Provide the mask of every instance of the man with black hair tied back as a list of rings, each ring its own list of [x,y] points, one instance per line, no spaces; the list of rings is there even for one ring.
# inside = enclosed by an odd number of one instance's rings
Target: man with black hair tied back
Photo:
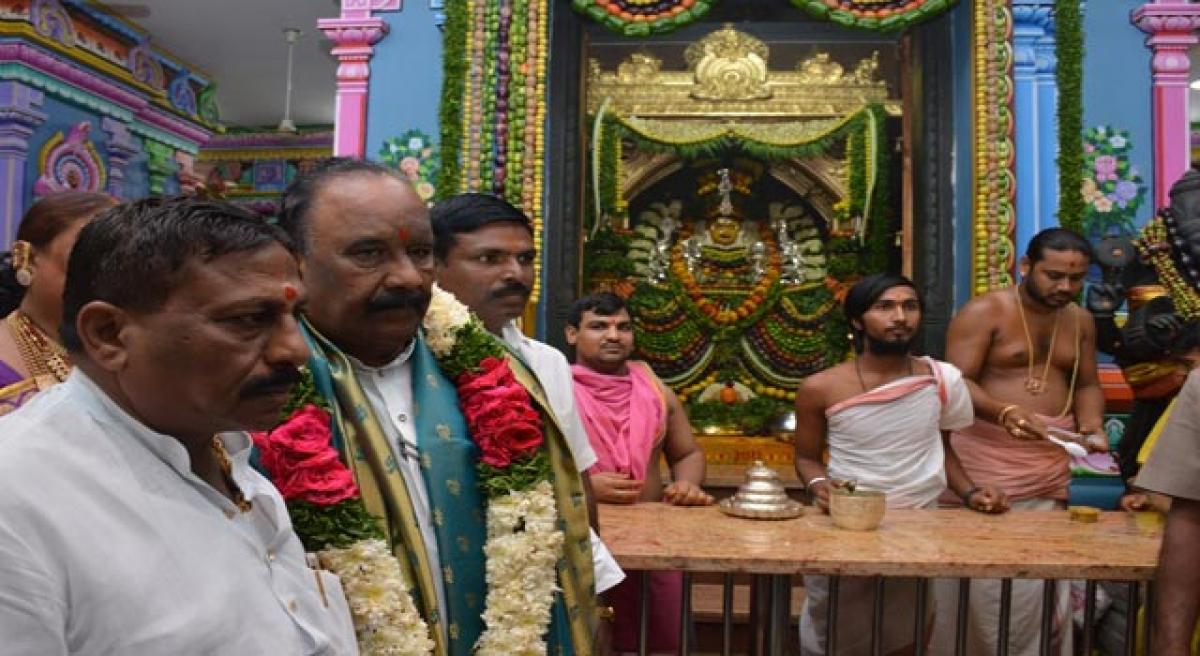
[[[98,193],[69,191],[54,194],[37,201],[24,215],[10,253],[0,254],[0,328],[0,416],[10,412],[32,398],[38,392],[66,379],[70,368],[70,360],[60,345],[57,328],[61,317],[61,300],[68,256],[79,232],[96,214],[116,204],[112,197]]]
[[[874,274],[856,283],[845,297],[844,310],[852,330],[855,358],[807,378],[796,393],[796,469],[814,503],[827,511],[833,487],[852,480],[858,488],[885,492],[889,508],[935,508],[940,495],[948,488],[971,509],[991,514],[1007,510],[1007,497],[992,486],[978,485],[964,472],[948,439],[949,431],[970,425],[974,419],[970,393],[959,370],[951,364],[911,354],[911,347],[922,318],[923,304],[911,280],[895,274]],[[865,653],[870,647],[874,582],[868,578],[842,578],[839,590],[838,653]],[[886,590],[882,645],[886,654],[913,647],[912,614],[920,579],[890,579]],[[806,576],[807,595],[800,624],[802,653],[812,655],[825,653],[828,594],[827,577]],[[828,465],[822,464],[822,453],[828,448]]]
[[[67,379],[0,420],[0,626],[4,653],[20,656],[122,654],[334,655],[358,653],[349,613],[337,577],[310,569],[279,492],[248,464],[252,439],[244,432],[273,426],[308,354],[294,315],[304,296],[292,243],[282,232],[236,206],[203,200],[144,201],[116,207],[86,225],[72,251],[66,278],[60,333],[76,367]]]

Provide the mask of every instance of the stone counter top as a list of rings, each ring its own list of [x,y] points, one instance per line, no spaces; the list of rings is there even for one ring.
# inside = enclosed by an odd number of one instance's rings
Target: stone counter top
[[[782,521],[756,521],[725,516],[716,507],[684,508],[654,502],[630,506],[600,505],[601,535],[620,564],[627,569],[662,569],[773,574],[818,574],[998,578],[1066,578],[1112,580],[1146,580],[1153,577],[1162,533],[1162,518],[1151,513],[1102,512],[1098,524],[1071,522],[1066,511],[1019,511],[993,517],[965,510],[889,510],[878,531],[856,532],[835,528],[828,516],[811,507],[798,519]]]

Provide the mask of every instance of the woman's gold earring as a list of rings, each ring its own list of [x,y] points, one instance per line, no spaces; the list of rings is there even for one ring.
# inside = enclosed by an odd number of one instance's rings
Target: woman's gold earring
[[[18,283],[19,284],[24,287],[29,287],[33,278],[32,272],[27,268],[22,268],[15,271],[15,278]]]

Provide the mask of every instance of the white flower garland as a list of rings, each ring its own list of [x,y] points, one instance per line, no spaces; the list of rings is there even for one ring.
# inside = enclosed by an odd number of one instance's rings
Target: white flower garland
[[[338,576],[342,584],[354,623],[360,651],[363,655],[394,656],[426,656],[433,653],[434,645],[427,625],[417,610],[396,558],[383,540],[361,540],[346,548],[322,550],[318,555],[322,565]]]
[[[469,309],[452,295],[434,284],[432,287],[431,300],[423,321],[426,343],[434,354],[440,358],[450,354],[456,343],[458,331],[470,322],[471,316]]]
[[[486,576],[488,590],[484,620],[487,627],[475,646],[478,656],[540,656],[548,653],[544,638],[549,626],[554,593],[558,590],[556,564],[561,555],[564,536],[556,527],[557,515],[553,491],[549,482],[543,480],[532,490],[512,493],[490,500],[487,513],[488,535],[484,550],[487,559]]]
[[[485,545],[487,595],[483,617],[486,627],[475,646],[477,656],[541,656],[547,653],[546,635],[557,585],[557,563],[562,554],[564,535],[557,527],[557,511],[552,485],[544,479],[531,490],[510,493],[487,500],[488,535]],[[460,330],[477,320],[454,295],[434,285],[430,304],[424,319],[425,341],[437,358],[447,357],[453,353]],[[480,326],[481,335],[488,333]]]

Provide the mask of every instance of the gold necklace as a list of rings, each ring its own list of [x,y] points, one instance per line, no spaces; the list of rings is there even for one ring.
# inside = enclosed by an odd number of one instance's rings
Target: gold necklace
[[[31,378],[42,376],[51,376],[59,382],[65,381],[70,372],[71,367],[68,355],[63,347],[43,333],[29,317],[17,309],[6,318],[6,322],[15,341],[18,351]]]
[[[1027,377],[1024,384],[1027,391],[1033,395],[1040,395],[1045,391],[1057,337],[1061,308],[1055,312],[1054,323],[1050,343],[1046,356],[1046,361],[1040,378],[1034,377],[1035,350],[1033,342],[1023,309],[1023,305],[1019,293],[1019,285],[1013,287],[1019,316],[1028,346],[1028,358]]]
[[[233,496],[232,500],[242,514],[248,512],[252,509],[252,503],[244,497],[243,493],[232,476],[232,462],[230,457],[219,437],[213,436],[211,444],[211,448],[218,462],[224,482]]]

